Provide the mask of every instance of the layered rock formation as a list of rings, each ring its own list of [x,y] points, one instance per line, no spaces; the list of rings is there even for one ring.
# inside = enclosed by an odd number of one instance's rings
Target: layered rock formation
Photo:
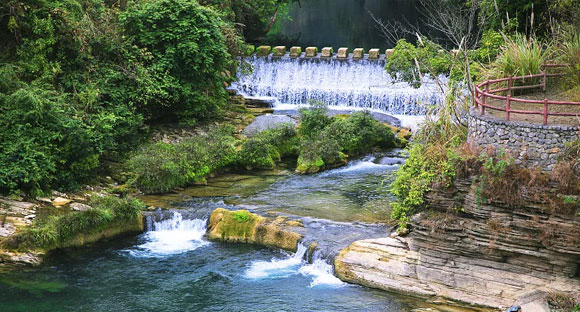
[[[417,214],[411,222],[412,231],[408,237],[394,237],[357,241],[341,252],[335,261],[336,272],[340,278],[346,281],[388,290],[405,291],[421,295],[436,295],[479,305],[502,308],[517,304],[522,305],[523,312],[542,311],[546,304],[528,303],[539,299],[544,292],[564,292],[571,293],[580,291],[579,265],[580,261],[580,222],[579,217],[554,213],[546,203],[528,197],[522,207],[511,208],[501,202],[479,203],[476,197],[477,189],[470,181],[460,181],[453,190],[431,192],[428,199],[429,207],[437,211]]]

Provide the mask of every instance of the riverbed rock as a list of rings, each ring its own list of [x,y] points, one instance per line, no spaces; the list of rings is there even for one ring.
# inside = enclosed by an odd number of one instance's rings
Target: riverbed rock
[[[230,210],[219,208],[212,212],[210,217],[206,235],[211,240],[217,240],[227,242],[246,243],[279,248],[295,252],[302,235],[288,229],[285,225],[285,219],[275,218],[275,219],[263,217],[245,210],[230,211]]]
[[[88,205],[80,203],[71,203],[70,206],[71,210],[76,211],[87,211],[91,209],[92,209],[92,207]]]
[[[66,205],[73,201],[70,199],[65,198],[61,197],[57,197],[52,201],[52,205],[56,207],[64,206],[65,205]]]
[[[342,280],[385,290],[410,292],[419,295],[435,295],[469,303],[503,309],[515,305],[527,306],[524,312],[541,311],[547,306],[541,299],[530,300],[531,294],[561,291],[571,294],[580,293],[579,263],[580,259],[580,217],[559,215],[547,208],[549,203],[538,202],[536,198],[527,198],[522,206],[511,207],[499,202],[481,202],[476,199],[477,185],[468,179],[456,181],[455,186],[447,190],[438,190],[430,192],[427,197],[428,206],[435,211],[422,213],[413,217],[409,225],[412,230],[407,237],[390,237],[357,241],[341,252],[335,259],[335,270]],[[460,210],[461,214],[451,214],[455,210]]]
[[[294,125],[298,124],[296,120],[288,116],[284,115],[278,115],[270,114],[256,117],[253,122],[249,125],[243,130],[243,134],[250,137],[256,134],[265,130],[277,128],[285,124],[289,123]]]

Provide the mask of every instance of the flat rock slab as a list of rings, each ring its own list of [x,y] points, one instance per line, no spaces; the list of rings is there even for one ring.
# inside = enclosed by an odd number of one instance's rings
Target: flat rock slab
[[[0,214],[10,216],[23,216],[28,215],[34,212],[37,207],[37,205],[33,203],[20,201],[11,200],[6,198],[0,198]]]
[[[243,134],[247,136],[252,136],[262,131],[279,127],[284,124],[289,123],[296,125],[298,122],[294,119],[286,115],[280,115],[269,114],[256,117],[253,122],[249,125],[243,130]]]

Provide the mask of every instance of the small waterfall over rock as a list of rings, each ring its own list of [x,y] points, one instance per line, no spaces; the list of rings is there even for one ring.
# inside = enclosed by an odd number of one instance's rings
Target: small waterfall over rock
[[[253,261],[248,267],[246,271],[245,276],[250,279],[262,279],[285,278],[291,275],[298,274],[312,278],[310,288],[321,285],[330,286],[342,286],[345,284],[334,276],[334,271],[333,266],[322,257],[322,253],[315,251],[312,257],[312,263],[307,263],[304,259],[308,250],[304,244],[299,244],[296,253],[289,255],[285,258],[274,258],[269,261]]]
[[[425,115],[429,106],[438,105],[443,102],[443,96],[435,83],[424,83],[418,90],[406,83],[398,82],[394,83],[384,69],[384,61],[347,59],[347,60],[311,58],[267,57],[254,56],[245,59],[254,70],[249,74],[240,74],[237,81],[231,86],[245,97],[263,98],[272,98],[275,109],[287,109],[306,104],[311,100],[315,100],[323,102],[329,106],[344,109],[365,109],[399,115]]]
[[[185,219],[180,212],[173,211],[170,218],[159,221],[155,221],[151,216],[147,217],[147,232],[143,234],[142,238],[145,242],[133,248],[124,251],[135,257],[160,257],[183,253],[189,251],[194,250],[205,245],[209,244],[203,237],[206,231],[207,219]]]

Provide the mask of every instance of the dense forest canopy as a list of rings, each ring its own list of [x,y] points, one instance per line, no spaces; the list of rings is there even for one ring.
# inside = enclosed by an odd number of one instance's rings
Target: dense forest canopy
[[[224,84],[228,82],[235,67],[232,56],[242,50],[243,34],[255,37],[263,36],[280,1],[205,1],[201,4],[191,0],[112,1],[108,0],[34,0],[30,1],[3,1],[0,7],[0,133],[0,188],[3,192],[22,190],[35,193],[55,187],[71,188],[88,179],[103,158],[114,158],[139,142],[152,122],[177,121],[188,124],[219,117],[226,98]]]

